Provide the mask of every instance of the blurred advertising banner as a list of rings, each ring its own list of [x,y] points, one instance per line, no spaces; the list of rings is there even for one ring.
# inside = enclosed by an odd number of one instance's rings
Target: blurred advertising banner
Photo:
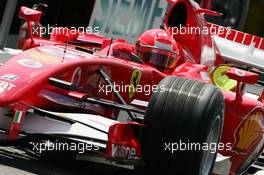
[[[96,27],[100,27],[100,34],[109,37],[117,38],[121,37],[126,39],[131,42],[137,41],[137,37],[147,29],[154,28],[159,28],[162,22],[162,18],[164,13],[168,7],[168,3],[164,0],[96,0],[95,6],[92,15],[89,26]]]

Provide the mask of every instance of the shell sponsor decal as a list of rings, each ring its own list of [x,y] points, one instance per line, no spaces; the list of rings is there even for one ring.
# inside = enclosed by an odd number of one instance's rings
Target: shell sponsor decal
[[[138,69],[134,69],[132,73],[131,80],[130,79],[129,94],[129,99],[131,99],[136,93],[137,88],[141,80],[142,74],[142,72]]]
[[[75,59],[79,57],[76,55],[77,54],[69,50],[65,50],[64,48],[54,47],[41,47],[43,48],[38,48],[38,50],[46,54],[53,56],[57,58],[60,57],[58,58],[62,58],[65,57],[63,58]]]
[[[20,59],[17,61],[18,63],[19,64],[26,67],[31,68],[41,68],[42,66],[42,64],[37,61],[30,59]]]
[[[26,51],[26,56],[32,59],[46,63],[50,64],[54,64],[62,62],[62,58],[48,54],[49,53],[40,52],[35,50],[31,50],[27,52]]]
[[[236,130],[235,135],[236,141],[232,149],[233,150],[236,152],[241,153],[247,153],[247,152],[254,143],[262,136],[263,136],[263,113],[260,111],[255,111],[248,115],[239,128]]]

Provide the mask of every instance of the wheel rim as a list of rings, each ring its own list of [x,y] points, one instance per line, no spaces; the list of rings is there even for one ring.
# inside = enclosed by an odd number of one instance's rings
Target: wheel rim
[[[202,158],[200,175],[208,175],[210,173],[211,167],[215,158],[215,154],[217,154],[217,150],[218,149],[214,150],[216,153],[211,153],[213,152],[209,149],[207,150],[203,150],[203,156]],[[220,116],[218,115],[214,123],[206,140],[206,142],[208,145],[208,146],[212,144],[217,144],[219,139],[220,131],[221,129]],[[216,146],[217,148],[217,145]]]

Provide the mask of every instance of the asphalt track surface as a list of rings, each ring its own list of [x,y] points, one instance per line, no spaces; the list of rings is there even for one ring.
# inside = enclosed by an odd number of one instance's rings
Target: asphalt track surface
[[[8,147],[0,147],[0,175],[34,175],[38,174],[45,175],[119,175],[132,174],[132,172],[127,171],[120,169],[102,165],[98,164],[95,164],[83,161],[66,161],[68,160],[60,161],[52,159],[40,159],[33,155],[31,155],[24,151],[18,148]]]

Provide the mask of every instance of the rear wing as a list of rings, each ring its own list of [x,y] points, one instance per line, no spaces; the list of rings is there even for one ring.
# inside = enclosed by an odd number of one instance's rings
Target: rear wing
[[[214,36],[216,36],[231,41],[247,46],[254,45],[254,48],[259,49],[264,51],[264,39],[260,37],[256,36],[246,33],[229,28],[225,27],[210,23],[207,23],[209,28],[215,28],[218,33],[218,34]],[[221,30],[224,32],[219,32],[219,30]],[[213,32],[213,34],[215,33],[217,32]],[[214,31],[213,29],[212,31]]]
[[[254,70],[256,69],[264,74],[264,40],[263,38],[239,31],[227,28],[214,24],[208,23],[208,27],[210,30],[215,43],[219,50],[221,55],[226,63],[232,63],[245,68],[249,70]]]
[[[259,74],[260,79],[258,83],[263,86],[264,84],[264,38],[263,38],[246,33],[217,25],[216,24],[208,23],[208,28],[209,28],[216,45],[225,63],[230,63],[235,65],[240,68]]]

